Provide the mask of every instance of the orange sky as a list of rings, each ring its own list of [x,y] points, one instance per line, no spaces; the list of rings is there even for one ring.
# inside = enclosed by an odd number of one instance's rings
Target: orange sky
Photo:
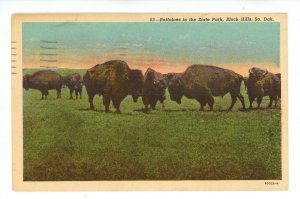
[[[115,59],[119,59],[123,60],[127,62],[131,68],[135,69],[139,69],[145,72],[149,66],[150,67],[155,70],[162,73],[177,72],[183,72],[189,66],[193,64],[202,64],[213,65],[232,70],[242,75],[247,75],[249,68],[254,67],[258,67],[263,69],[267,69],[268,71],[276,73],[280,72],[280,68],[274,63],[263,62],[257,63],[254,62],[250,63],[224,63],[226,64],[218,63],[187,63],[186,61],[176,62],[171,63],[169,60],[160,59],[150,60],[145,61],[144,59],[130,60],[122,59],[121,55],[120,57],[96,58],[92,60],[85,60],[85,62],[70,62],[70,60],[65,60],[65,62],[60,61],[60,62],[48,64],[48,66],[59,66],[59,68],[82,69],[87,69],[92,67],[97,64],[106,62],[106,61]],[[36,63],[24,62],[23,67],[26,68],[40,68],[40,63]]]

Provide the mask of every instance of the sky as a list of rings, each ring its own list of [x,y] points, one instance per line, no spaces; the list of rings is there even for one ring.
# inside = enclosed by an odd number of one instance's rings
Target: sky
[[[215,65],[230,69],[244,73],[250,67],[255,66],[275,71],[279,71],[280,57],[280,26],[278,22],[270,23],[232,22],[224,23],[204,23],[182,22],[162,23],[138,22],[125,22],[127,23],[109,22],[85,23],[75,22],[54,23],[44,22],[40,23],[34,22],[27,23],[23,23],[23,68],[35,68],[43,66],[49,67],[70,68],[90,68],[97,64],[110,60],[119,59],[126,61],[130,67],[140,69],[144,71],[149,67],[164,73],[169,72],[183,72],[189,65],[196,64],[204,64]]]

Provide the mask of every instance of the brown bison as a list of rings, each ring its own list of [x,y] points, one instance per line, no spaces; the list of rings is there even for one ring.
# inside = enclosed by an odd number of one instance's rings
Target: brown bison
[[[140,70],[136,70],[130,69],[127,63],[123,61],[119,60],[112,60],[95,66],[87,70],[87,71],[83,78],[86,89],[89,97],[90,107],[93,111],[94,108],[93,99],[96,94],[103,95],[103,103],[105,107],[105,112],[109,112],[110,101],[112,101],[113,105],[116,109],[116,113],[120,113],[120,104],[123,99],[128,95],[132,95],[134,102],[137,102],[138,97],[142,95],[143,83],[143,75]]]
[[[260,69],[260,68],[253,67],[249,69],[249,76],[247,84],[247,91],[249,99],[250,105],[249,104],[249,109],[253,109],[252,104],[255,99],[257,99],[257,108],[260,108],[260,105],[264,96],[269,96],[270,100],[268,107],[270,108],[272,105],[273,101],[275,101],[275,107],[277,104],[277,100],[279,96],[280,90],[280,80],[276,75],[265,70]]]
[[[166,81],[161,73],[157,72],[154,70],[150,68],[148,68],[145,74],[144,78],[144,82],[142,99],[146,109],[148,109],[148,105],[150,104],[150,107],[154,110],[158,100],[159,101],[163,104],[161,105],[164,106],[164,104],[163,103],[166,98],[165,96],[165,92],[167,85]]]
[[[23,86],[27,91],[29,88],[38,90],[41,92],[42,96],[41,100],[45,99],[46,100],[49,93],[48,91],[54,89],[57,91],[57,98],[61,98],[61,91],[63,80],[62,82],[62,77],[56,72],[49,70],[42,70],[36,72],[32,74],[28,74],[24,76],[23,77]]]
[[[200,65],[196,64],[188,67],[185,72],[180,75],[174,76],[171,80],[168,87],[170,94],[171,100],[175,101],[180,104],[182,96],[186,96],[186,97],[191,99],[195,99],[199,102],[201,106],[200,110],[203,110],[204,106],[208,103],[210,110],[213,110],[214,99],[213,96],[224,96],[225,94],[230,93],[232,102],[228,110],[229,112],[236,102],[238,97],[242,104],[243,110],[245,109],[244,99],[240,92],[241,83],[243,80],[242,76],[230,70],[227,70],[219,67],[207,65]]]
[[[78,99],[78,95],[80,95],[80,100],[82,97],[82,92],[83,82],[82,78],[79,73],[74,73],[69,75],[63,76],[63,83],[69,88],[70,92],[70,99],[73,99],[73,93],[75,90],[76,99]]]

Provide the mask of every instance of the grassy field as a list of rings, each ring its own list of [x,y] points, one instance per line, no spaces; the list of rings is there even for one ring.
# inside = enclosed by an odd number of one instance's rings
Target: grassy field
[[[207,106],[205,112],[198,112],[199,104],[194,100],[183,98],[181,106],[171,101],[168,94],[164,110],[159,103],[156,110],[146,113],[142,112],[143,104],[141,98],[135,104],[129,96],[121,104],[122,114],[104,113],[104,108],[102,104],[102,97],[95,96],[95,111],[90,111],[86,91],[83,91],[83,100],[70,100],[68,88],[64,88],[62,92],[62,99],[56,99],[56,91],[51,91],[47,100],[40,100],[41,96],[40,92],[35,90],[24,91],[24,181],[78,180],[230,180],[236,180],[281,179],[281,117],[280,108],[264,109],[243,112],[239,111],[241,103],[237,102],[232,112],[227,113],[221,110],[226,110],[230,104],[230,96],[226,94],[225,98],[215,98],[214,112],[209,112]],[[76,70],[60,70],[60,74],[67,74]],[[261,107],[266,107],[269,100],[265,98]],[[29,73],[33,70],[25,70],[24,73]],[[83,74],[85,70],[80,70],[79,73]],[[244,90],[243,95],[248,98]],[[248,99],[245,103],[248,107]]]

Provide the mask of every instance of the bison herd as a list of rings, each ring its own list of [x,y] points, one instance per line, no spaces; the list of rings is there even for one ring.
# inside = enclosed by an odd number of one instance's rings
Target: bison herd
[[[64,85],[68,87],[70,91],[70,99],[73,99],[73,92],[75,91],[76,98],[81,97],[83,84],[85,85],[89,100],[90,105],[90,109],[94,109],[93,99],[95,95],[103,96],[103,104],[105,107],[105,112],[109,112],[109,108],[111,101],[117,113],[120,113],[120,104],[126,96],[131,95],[135,103],[141,95],[146,110],[150,107],[154,110],[158,101],[164,106],[164,101],[166,98],[165,92],[168,87],[171,100],[180,104],[183,96],[188,98],[197,100],[200,104],[200,111],[208,104],[210,110],[213,110],[214,101],[214,97],[219,96],[223,96],[229,93],[231,97],[231,102],[228,111],[232,109],[238,98],[242,105],[242,109],[246,111],[244,98],[240,92],[242,81],[245,84],[250,104],[249,109],[253,108],[252,104],[256,100],[258,109],[264,96],[269,96],[270,101],[268,107],[271,107],[274,101],[277,107],[277,102],[281,97],[281,77],[280,73],[274,74],[262,69],[254,67],[250,68],[248,77],[244,77],[230,70],[214,66],[197,64],[190,66],[182,73],[172,73],[162,74],[150,68],[149,67],[144,76],[141,70],[131,69],[126,62],[119,60],[114,60],[99,64],[87,70],[83,77],[76,73],[70,75],[62,76],[56,72],[49,70],[44,70],[23,76],[23,86],[27,91],[29,88],[39,90],[42,95],[42,99],[47,99],[49,89],[55,89],[57,92],[57,98],[61,98],[61,90]]]

